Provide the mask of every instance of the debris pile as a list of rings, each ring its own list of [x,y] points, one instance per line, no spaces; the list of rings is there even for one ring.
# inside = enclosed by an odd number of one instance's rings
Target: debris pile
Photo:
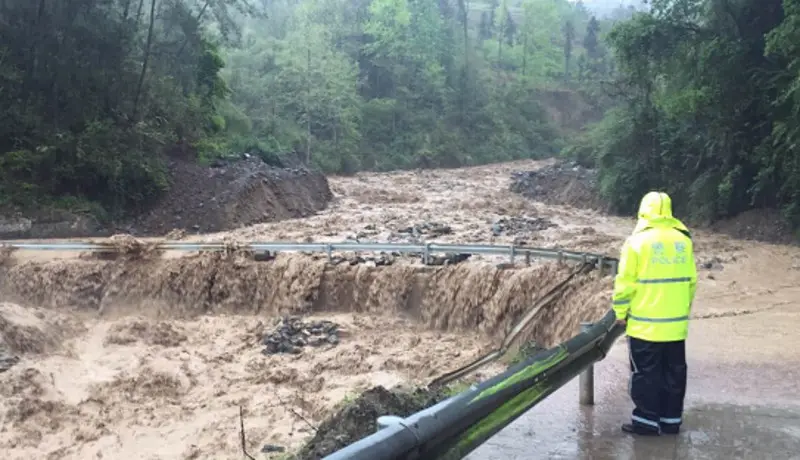
[[[298,354],[302,352],[302,348],[308,346],[317,347],[325,344],[334,346],[339,343],[339,326],[331,321],[304,322],[300,317],[283,317],[274,330],[263,338],[262,342],[265,347],[263,353],[269,355],[281,353]]]
[[[373,433],[377,430],[377,418],[386,415],[405,417],[444,400],[447,396],[444,390],[440,391],[433,391],[425,389],[417,389],[410,391],[398,389],[389,390],[381,386],[377,386],[362,393],[359,397],[345,405],[320,425],[313,438],[309,440],[296,456],[301,460],[317,460],[331,454],[344,447]]]
[[[425,258],[424,254],[420,255],[410,254],[404,254],[396,252],[388,253],[383,252],[373,255],[335,256],[331,258],[331,265],[351,265],[349,266],[363,265],[373,267],[383,267],[393,265],[401,259],[405,259],[418,258],[420,262],[425,263]],[[434,254],[429,254],[427,265],[432,266],[454,265],[465,261],[471,258],[473,254],[465,253],[447,253],[442,255]]]
[[[777,209],[751,209],[729,218],[715,222],[711,226],[711,230],[722,233],[737,239],[758,241],[775,244],[783,244],[792,245],[798,242],[797,236],[781,211]]]
[[[389,266],[394,264],[397,258],[401,257],[401,253],[382,253],[371,255],[356,255],[351,257],[335,256],[331,258],[331,264],[336,265],[344,265],[346,264],[351,266],[364,265],[377,267],[378,266]]]
[[[415,236],[420,236],[422,235],[430,237],[436,237],[453,234],[452,228],[448,225],[434,222],[424,222],[424,223],[404,228],[397,231],[397,233],[409,234]]]
[[[467,260],[472,257],[472,254],[466,253],[447,253],[443,255],[430,255],[428,261],[428,265],[433,266],[438,266],[453,265],[458,264]],[[424,262],[424,255],[423,258],[423,264]]]
[[[356,242],[377,242],[381,241],[398,242],[409,242],[417,244],[427,238],[435,238],[453,234],[454,230],[448,225],[436,222],[425,222],[417,224],[403,227],[381,228],[374,224],[368,224],[362,229],[348,236],[347,239]]]
[[[564,162],[532,171],[521,171],[513,172],[509,189],[512,193],[517,193],[527,198],[543,202],[548,204],[565,205],[588,209],[607,210],[608,206],[602,201],[598,192],[598,185],[597,174],[595,170],[585,168],[575,163]]]
[[[349,236],[347,239],[358,242],[365,241],[376,240],[380,240],[380,231],[375,224],[367,224],[363,229],[359,231],[355,234]]]
[[[310,216],[325,208],[333,197],[327,179],[322,173],[299,168],[281,168],[272,166],[257,158],[243,155],[242,159],[216,162],[212,167],[200,166],[196,162],[175,159],[169,165],[170,189],[151,209],[128,224],[127,232],[139,235],[162,235],[178,229],[193,233],[203,233],[223,231],[263,222],[275,222],[287,219]]]
[[[550,220],[540,217],[515,217],[504,217],[492,224],[492,232],[494,236],[499,236],[504,234],[511,235],[522,233],[529,233],[548,229],[558,226]]]

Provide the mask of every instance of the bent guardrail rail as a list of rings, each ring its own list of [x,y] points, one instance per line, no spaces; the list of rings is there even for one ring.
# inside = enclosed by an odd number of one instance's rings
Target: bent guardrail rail
[[[340,460],[461,459],[524,413],[596,362],[603,359],[617,338],[624,334],[624,327],[616,325],[614,311],[609,311],[602,319],[571,339],[557,346],[539,353],[501,374],[405,419],[391,420],[387,427],[328,456],[325,460]]]
[[[508,352],[512,346],[541,310],[547,307],[560,297],[573,278],[594,268],[590,263],[581,264],[564,279],[555,285],[537,299],[527,311],[506,334],[498,348],[493,350],[460,368],[441,375],[428,384],[428,388],[438,388],[465,376],[466,375],[491,362],[498,360]]]
[[[512,264],[519,257],[524,257],[528,263],[533,258],[582,262],[597,261],[597,268],[609,268],[612,274],[616,271],[616,259],[599,254],[557,249],[548,249],[510,245],[482,245],[446,244],[358,243],[349,242],[327,243],[262,242],[238,243],[235,247],[256,252],[310,252],[327,253],[330,259],[334,252],[383,252],[409,254],[421,254],[426,264],[430,259],[430,255],[438,253],[455,253],[508,256]],[[80,251],[91,252],[115,252],[119,249],[111,243],[103,242],[62,242],[42,243],[26,242],[18,240],[0,241],[0,247],[8,247],[20,250]],[[224,251],[232,249],[233,245],[223,242],[198,242],[164,241],[154,245],[154,249],[165,251],[186,251],[190,252],[209,251]]]

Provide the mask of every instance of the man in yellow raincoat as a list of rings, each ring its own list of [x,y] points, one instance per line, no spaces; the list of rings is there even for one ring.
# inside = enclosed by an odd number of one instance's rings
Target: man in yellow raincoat
[[[614,287],[613,302],[617,322],[626,326],[632,372],[630,384],[630,394],[635,406],[631,422],[621,426],[624,432],[643,435],[678,434],[681,424],[687,377],[685,350],[690,310],[696,292],[697,276],[691,236],[685,224],[673,217],[671,199],[666,193],[649,192],[642,199],[638,215],[639,220],[632,234],[623,245]]]

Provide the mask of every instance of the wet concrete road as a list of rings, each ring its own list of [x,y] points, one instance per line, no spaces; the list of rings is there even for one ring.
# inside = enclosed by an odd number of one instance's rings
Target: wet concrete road
[[[581,407],[578,403],[578,380],[574,380],[517,420],[466,458],[473,460],[548,459],[580,459],[603,460],[607,459],[678,460],[730,459],[755,460],[800,459],[800,381],[795,365],[785,363],[779,368],[761,363],[735,362],[721,363],[706,356],[692,356],[691,337],[689,347],[689,384],[683,430],[680,435],[654,438],[634,437],[621,432],[620,425],[629,419],[632,405],[628,397],[628,382],[627,345],[621,338],[608,357],[595,368],[595,406]]]

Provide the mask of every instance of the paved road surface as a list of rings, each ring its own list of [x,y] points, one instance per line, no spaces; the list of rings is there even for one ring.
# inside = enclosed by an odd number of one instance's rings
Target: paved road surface
[[[697,460],[712,459],[771,460],[800,459],[800,373],[795,350],[786,349],[781,363],[768,348],[758,348],[752,341],[753,336],[775,341],[799,335],[791,328],[796,324],[800,309],[793,304],[779,310],[749,316],[698,321],[694,323],[689,343],[689,383],[684,430],[680,435],[655,438],[632,437],[621,432],[620,425],[629,418],[632,406],[627,395],[628,371],[626,342],[620,339],[606,360],[598,364],[595,371],[596,406],[579,407],[577,378],[530,411],[470,455],[469,460],[554,459],[628,460]],[[736,328],[746,328],[750,326],[748,335]],[[740,338],[742,342],[738,350],[735,344]]]

